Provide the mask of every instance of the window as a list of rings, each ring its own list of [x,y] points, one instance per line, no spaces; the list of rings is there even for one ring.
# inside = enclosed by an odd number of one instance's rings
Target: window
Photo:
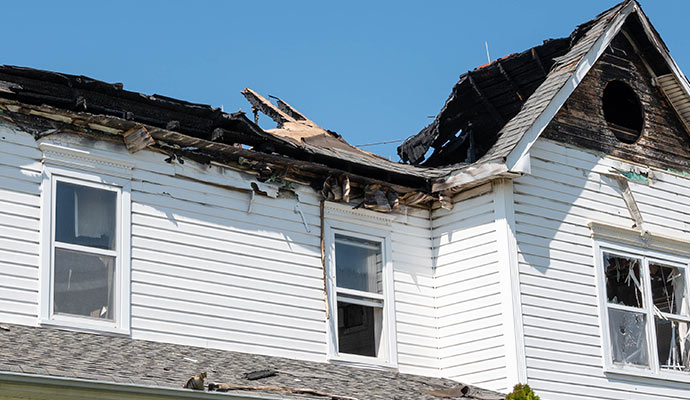
[[[689,260],[650,250],[642,250],[615,245],[607,246],[602,245],[599,252],[603,282],[602,302],[604,306],[602,315],[606,326],[604,330],[608,349],[607,365],[613,369],[646,370],[657,376],[690,372],[690,311],[688,305],[688,285],[687,280]]]
[[[643,108],[634,90],[624,82],[615,80],[608,83],[605,88],[602,100],[603,113],[609,127],[617,139],[625,143],[631,144],[637,141],[641,134],[644,122]]]
[[[329,268],[328,290],[330,310],[330,355],[332,359],[344,361],[361,362],[369,364],[394,365],[396,358],[394,354],[394,332],[391,294],[392,274],[390,260],[388,239],[385,233],[375,232],[361,228],[342,229],[344,224],[337,224],[327,229],[327,264]]]
[[[129,333],[129,201],[128,180],[100,176],[46,166],[43,184],[43,205],[41,323],[79,329]]]

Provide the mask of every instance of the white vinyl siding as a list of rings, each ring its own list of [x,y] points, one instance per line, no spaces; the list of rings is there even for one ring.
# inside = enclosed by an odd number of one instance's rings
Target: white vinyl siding
[[[435,210],[432,220],[435,270],[437,315],[439,327],[439,344],[441,376],[495,390],[505,390],[507,385],[503,307],[499,271],[494,196],[491,184],[486,184],[456,196],[453,210]]]
[[[0,125],[0,321],[31,325],[35,325],[38,317],[39,281],[40,226],[41,201],[40,197],[41,173],[42,167],[40,161],[42,154],[37,148],[33,137],[23,132],[16,132]]]
[[[131,155],[120,145],[99,141],[83,140],[64,134],[58,141],[69,147],[89,148],[133,162],[131,187],[131,337],[135,338],[326,362],[326,326],[323,272],[320,256],[320,226],[319,195],[310,188],[296,185],[299,198],[271,198],[256,194],[249,214],[250,192],[236,188],[247,187],[252,176],[214,166],[208,168],[187,160],[184,165],[165,163],[163,155],[145,150]],[[38,325],[39,283],[42,152],[30,134],[0,127],[0,277],[0,322]],[[372,227],[390,231],[394,279],[398,361],[399,372],[439,376],[434,311],[429,212],[411,209],[407,214],[391,214],[387,224],[373,218],[365,223]],[[298,202],[309,228],[309,233],[295,207]],[[326,217],[350,222],[351,216],[330,215]]]
[[[593,243],[587,223],[592,220],[610,224],[630,227],[633,223],[622,197],[617,191],[616,182],[598,173],[610,173],[612,166],[624,170],[626,164],[540,138],[531,151],[531,174],[514,180],[516,232],[519,254],[520,283],[528,383],[543,400],[592,398],[603,399],[686,399],[690,390],[690,375],[687,383],[674,382],[604,373],[604,366]],[[628,182],[642,214],[645,229],[660,235],[688,237],[689,232],[690,179],[654,171],[651,184]]]

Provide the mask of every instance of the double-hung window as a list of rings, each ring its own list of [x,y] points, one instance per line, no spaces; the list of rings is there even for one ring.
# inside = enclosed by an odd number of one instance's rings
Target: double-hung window
[[[41,319],[42,324],[58,325],[69,328],[127,333],[129,328],[129,200],[128,181],[113,177],[101,176],[59,168],[46,167],[44,171],[43,194],[42,252]]]
[[[381,232],[377,235],[373,232],[362,233],[362,227],[357,231],[341,229],[336,225],[327,230],[329,279],[330,331],[330,358],[336,360],[358,362],[370,364],[394,366],[396,362],[394,337],[392,293],[392,275],[390,259],[390,244],[386,234]]]
[[[612,370],[645,371],[655,375],[667,375],[690,373],[690,311],[688,305],[688,269],[690,259],[646,249],[642,250],[615,245],[608,246],[601,244],[598,255],[600,264],[604,326],[607,348],[607,364]]]

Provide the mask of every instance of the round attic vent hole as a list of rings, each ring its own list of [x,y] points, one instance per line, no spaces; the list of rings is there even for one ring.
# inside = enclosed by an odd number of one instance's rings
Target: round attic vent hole
[[[614,80],[608,83],[604,91],[602,102],[604,115],[609,127],[616,137],[616,138],[625,143],[633,143],[640,137],[643,126],[643,109],[638,97],[633,89],[624,82]]]

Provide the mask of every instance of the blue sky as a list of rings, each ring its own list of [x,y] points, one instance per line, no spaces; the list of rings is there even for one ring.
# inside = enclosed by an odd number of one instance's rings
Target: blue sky
[[[439,111],[459,75],[487,62],[485,40],[493,59],[540,44],[544,39],[567,36],[577,26],[619,2],[614,0],[542,1],[475,1],[400,2],[349,1],[337,2],[315,1],[221,1],[11,2],[2,4],[0,63],[84,75],[111,82],[123,82],[127,90],[160,94],[224,108],[226,112],[251,109],[239,92],[247,86],[262,94],[279,96],[322,126],[342,134],[352,145],[401,139],[420,131]],[[641,0],[642,7],[670,49],[672,55],[686,74],[690,73],[687,17],[690,13],[690,0]],[[395,144],[365,148],[396,161]],[[259,123],[266,128],[275,127],[264,115]]]

